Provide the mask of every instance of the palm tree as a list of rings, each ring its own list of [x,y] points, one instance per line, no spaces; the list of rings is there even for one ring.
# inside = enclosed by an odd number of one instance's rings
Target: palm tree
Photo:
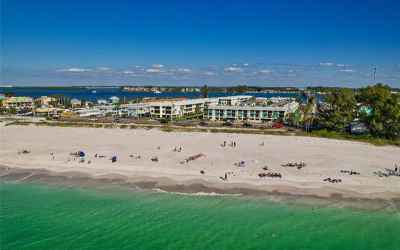
[[[207,85],[204,85],[201,89],[201,93],[203,98],[207,98],[208,96],[208,94],[209,90]]]
[[[303,120],[306,132],[308,132],[313,123],[314,119],[314,113],[316,102],[316,101],[314,96],[310,96],[307,101],[307,103],[303,110]]]

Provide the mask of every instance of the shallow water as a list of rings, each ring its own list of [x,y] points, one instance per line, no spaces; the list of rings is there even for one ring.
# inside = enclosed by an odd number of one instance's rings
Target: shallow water
[[[89,189],[51,186],[40,184],[19,184],[2,182],[1,186],[0,235],[0,249],[179,249],[345,249],[353,250],[364,249],[386,250],[400,249],[400,212],[376,212],[334,208],[314,208],[310,206],[290,205],[268,201],[264,199],[255,198],[186,196],[162,193],[142,192],[113,189]]]

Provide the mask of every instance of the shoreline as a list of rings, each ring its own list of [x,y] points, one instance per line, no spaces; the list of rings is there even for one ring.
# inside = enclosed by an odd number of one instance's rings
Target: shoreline
[[[374,203],[382,203],[388,206],[400,199],[400,178],[395,176],[386,178],[377,176],[376,171],[384,171],[399,162],[400,148],[391,146],[379,147],[363,143],[317,138],[290,136],[218,133],[190,132],[165,132],[157,130],[134,129],[67,128],[38,126],[2,126],[0,130],[2,142],[0,146],[0,178],[21,181],[41,181],[48,183],[84,186],[109,184],[182,194],[213,194],[267,197],[277,200],[293,200],[306,198],[331,202],[361,200]],[[299,168],[281,166],[289,162],[307,162],[306,167]],[[281,173],[280,178],[265,177],[261,175],[268,173]],[[84,159],[70,155],[81,150],[85,152]],[[330,183],[324,180],[328,178],[341,179],[340,183]],[[341,170],[357,171],[358,175],[351,175]],[[110,161],[114,155],[119,159],[114,162]],[[238,162],[245,162],[242,167]]]
[[[243,186],[237,185],[233,187],[223,187],[202,181],[196,180],[183,183],[179,183],[167,178],[138,177],[132,178],[118,174],[107,174],[96,176],[91,175],[87,173],[77,171],[57,172],[44,169],[33,169],[19,168],[0,165],[0,182],[10,182],[15,184],[22,183],[28,183],[43,184],[53,186],[85,188],[111,188],[113,187],[124,188],[128,191],[140,191],[160,193],[167,193],[176,195],[225,197],[266,199],[271,202],[317,207],[347,208],[371,211],[400,211],[400,196],[393,195],[393,197],[383,196],[386,198],[371,198],[358,196],[343,196],[343,194],[335,192],[326,192],[325,195],[301,192],[290,192],[290,187],[285,191],[274,190],[270,191],[260,189],[254,186]]]

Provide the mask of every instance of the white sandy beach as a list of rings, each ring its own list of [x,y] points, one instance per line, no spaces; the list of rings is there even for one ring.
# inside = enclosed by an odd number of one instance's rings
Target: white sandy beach
[[[164,132],[157,130],[129,129],[78,128],[23,126],[0,126],[0,165],[13,168],[36,169],[44,169],[59,173],[78,172],[88,174],[94,178],[109,176],[120,176],[129,181],[157,180],[160,184],[187,184],[200,183],[207,186],[220,189],[243,188],[273,192],[325,196],[340,194],[345,197],[374,198],[400,198],[400,177],[379,178],[372,172],[394,167],[394,163],[400,164],[400,148],[390,146],[378,147],[364,143],[307,137],[239,134],[182,132]],[[308,166],[299,170],[295,168],[283,168],[281,163],[305,161]],[[86,152],[85,163],[80,163],[69,154],[80,150]],[[257,175],[263,172],[280,172],[283,178],[261,178]],[[206,155],[188,163],[180,164],[184,159],[200,153]],[[322,180],[327,177],[340,178],[342,183],[329,183]],[[340,173],[340,170],[351,170],[360,172],[360,175],[351,175]],[[219,178],[228,172],[233,172],[225,182]],[[245,167],[234,166],[234,162],[245,161]],[[118,157],[117,163],[112,163],[109,158],[114,155]],[[17,154],[24,149],[31,150],[30,154]],[[182,152],[173,152],[174,147],[182,147]],[[238,146],[232,147],[227,145],[234,140]],[[158,156],[159,162],[150,161],[153,156]],[[95,154],[107,156],[104,158],[94,158]],[[263,166],[268,166],[268,171],[261,170]],[[225,140],[227,147],[220,147]],[[131,156],[141,155],[140,159]],[[54,158],[49,153],[54,153]],[[264,141],[264,146],[260,145]],[[203,170],[204,174],[199,173]]]

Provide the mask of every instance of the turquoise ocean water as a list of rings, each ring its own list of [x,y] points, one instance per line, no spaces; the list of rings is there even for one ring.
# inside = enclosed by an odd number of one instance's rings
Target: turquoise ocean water
[[[400,212],[379,212],[332,208],[323,208],[313,209],[308,206],[287,205],[256,198],[181,196],[183,195],[144,192],[129,192],[125,190],[108,190],[60,187],[37,184],[25,184],[1,183],[0,238],[0,249],[148,249],[296,249],[317,249],[353,250],[364,249],[389,250],[400,249]]]

